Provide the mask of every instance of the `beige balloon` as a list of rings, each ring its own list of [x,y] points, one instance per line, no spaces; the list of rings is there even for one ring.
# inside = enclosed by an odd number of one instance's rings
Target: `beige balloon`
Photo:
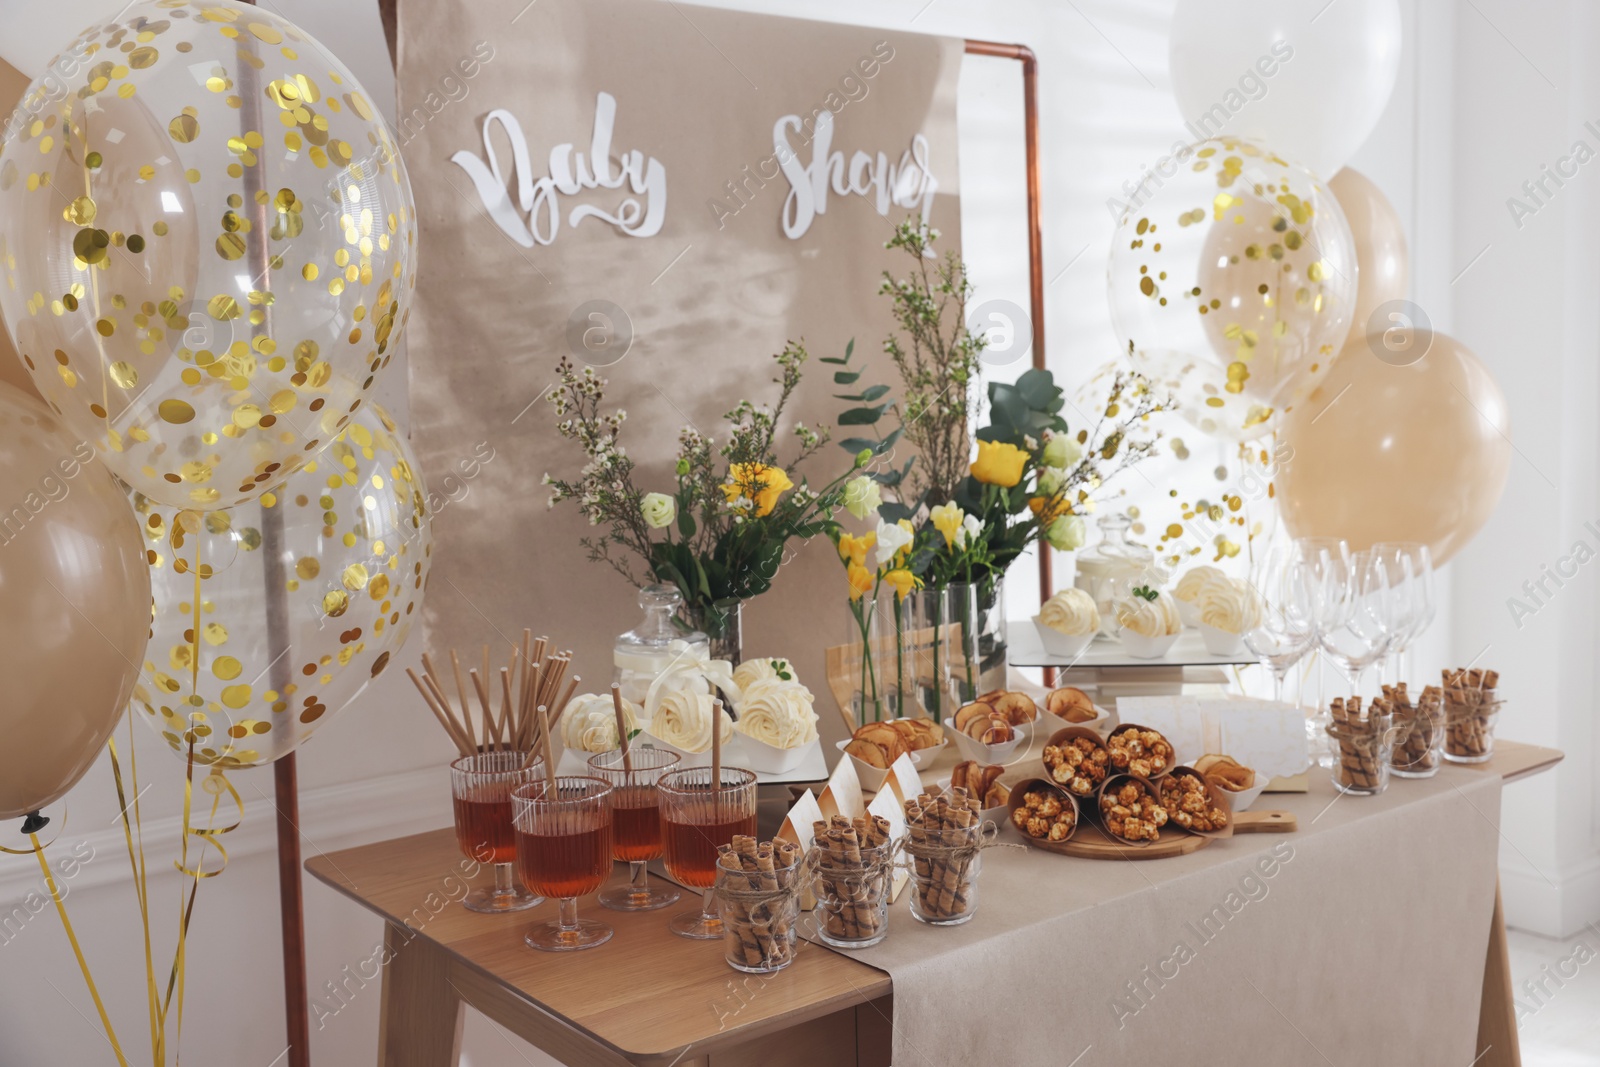
[[[1395,324],[1390,322],[1372,323],[1373,314],[1386,302],[1406,299],[1408,295],[1409,261],[1404,228],[1391,203],[1371,180],[1347,166],[1338,172],[1328,184],[1342,209],[1354,240],[1359,275],[1351,332],[1352,338],[1388,329]]]
[[[53,803],[74,786],[94,762],[119,719],[136,680],[149,632],[151,595],[148,569],[137,522],[119,485],[99,461],[92,445],[69,434],[44,404],[7,385],[0,385],[0,594],[6,610],[0,613],[0,676],[6,680],[6,696],[0,703],[0,819],[15,818]]]
[[[1284,456],[1275,483],[1285,524],[1293,537],[1341,537],[1358,551],[1382,540],[1428,543],[1436,565],[1447,561],[1478,532],[1498,503],[1507,479],[1512,449],[1506,398],[1490,373],[1470,350],[1446,335],[1421,331],[1393,331],[1349,343],[1309,401],[1287,414],[1281,435],[1291,454]]]

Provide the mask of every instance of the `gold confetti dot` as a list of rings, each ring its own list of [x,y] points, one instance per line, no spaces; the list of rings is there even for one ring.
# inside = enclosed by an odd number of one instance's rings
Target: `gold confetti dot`
[[[226,681],[239,677],[243,669],[242,665],[238,659],[230,656],[221,656],[213,663],[212,672],[218,679]]]
[[[158,414],[163,421],[173,424],[184,424],[194,420],[195,412],[192,406],[184,401],[176,399],[169,399],[161,402],[158,408]]]

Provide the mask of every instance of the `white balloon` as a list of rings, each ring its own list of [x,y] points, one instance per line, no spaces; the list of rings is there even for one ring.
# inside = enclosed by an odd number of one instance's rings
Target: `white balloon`
[[[0,35],[0,57],[34,81],[44,74],[50,63],[77,35],[80,30],[101,20],[113,18],[126,4],[125,0],[52,0],[48,4],[36,0],[0,0],[0,25],[5,29]]]
[[[1399,0],[1177,0],[1170,31],[1170,69],[1175,98],[1194,141],[1224,132],[1260,141],[1322,177],[1332,177],[1371,134],[1393,90],[1400,62],[1402,27]]]

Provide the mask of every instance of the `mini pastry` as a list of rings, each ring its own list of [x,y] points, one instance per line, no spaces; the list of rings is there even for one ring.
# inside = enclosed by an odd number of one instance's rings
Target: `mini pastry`
[[[1070,636],[1081,636],[1097,632],[1101,625],[1101,618],[1094,599],[1082,589],[1071,587],[1059,591],[1043,604],[1039,613],[1039,621],[1057,632]]]
[[[710,694],[697,692],[688,688],[668,687],[657,693],[646,733],[684,752],[701,753],[711,750],[713,723],[720,729],[721,741],[725,745],[732,741],[733,723],[726,709]]]
[[[615,710],[610,695],[582,694],[575,697],[567,706],[561,722],[562,744],[567,748],[590,753],[607,752],[619,747]],[[624,723],[631,734],[638,729],[641,709],[631,701],[623,700]]]
[[[1157,638],[1181,632],[1182,624],[1172,598],[1151,586],[1137,586],[1127,597],[1116,601],[1115,615],[1118,622],[1122,627],[1147,638]]]
[[[1161,802],[1171,821],[1182,828],[1202,832],[1211,832],[1225,828],[1228,823],[1228,813],[1215,804],[1200,775],[1180,772],[1161,779],[1158,786]]]
[[[1159,837],[1160,828],[1168,822],[1168,813],[1146,785],[1131,779],[1123,779],[1115,790],[1108,790],[1102,794],[1099,801],[1101,813],[1108,831],[1113,836],[1130,842],[1153,841]]]
[[[1073,804],[1048,787],[1034,785],[1024,794],[1023,803],[1011,811],[1011,820],[1016,827],[1031,838],[1059,842],[1069,839],[1076,825],[1076,810]]]
[[[1255,778],[1255,770],[1242,765],[1227,755],[1207,754],[1194,762],[1194,768],[1209,782],[1228,792],[1242,792],[1252,788]]]
[[[1062,687],[1052,691],[1048,696],[1046,706],[1050,713],[1072,723],[1082,723],[1091,721],[1098,717],[1098,713],[1091,699],[1081,690],[1074,687]]]
[[[1147,778],[1161,775],[1173,766],[1174,752],[1170,743],[1157,731],[1130,725],[1117,728],[1107,739],[1111,765],[1116,769]]]
[[[1079,796],[1089,796],[1106,777],[1110,754],[1105,747],[1085,737],[1076,737],[1060,745],[1047,745],[1043,751],[1043,760],[1051,780]]]
[[[786,681],[774,677],[753,681],[743,689],[740,705],[740,717],[733,728],[738,732],[778,749],[796,749],[817,740],[817,714],[813,707],[813,696],[807,687],[793,680]]]

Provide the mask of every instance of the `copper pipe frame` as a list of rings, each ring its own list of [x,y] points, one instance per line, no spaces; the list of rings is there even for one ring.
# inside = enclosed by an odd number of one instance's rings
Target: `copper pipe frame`
[[[965,43],[965,54],[1016,60],[1022,62],[1025,135],[1025,154],[1030,274],[1030,313],[1032,332],[1032,364],[1035,369],[1046,369],[1044,340],[1045,332],[1045,286],[1042,245],[1041,209],[1041,184],[1039,158],[1037,76],[1037,60],[1033,51],[1025,45],[968,39]],[[1041,542],[1039,550],[1039,585],[1041,604],[1054,593],[1051,551],[1047,543]],[[1047,666],[1044,670],[1044,684],[1054,685],[1056,669]]]

